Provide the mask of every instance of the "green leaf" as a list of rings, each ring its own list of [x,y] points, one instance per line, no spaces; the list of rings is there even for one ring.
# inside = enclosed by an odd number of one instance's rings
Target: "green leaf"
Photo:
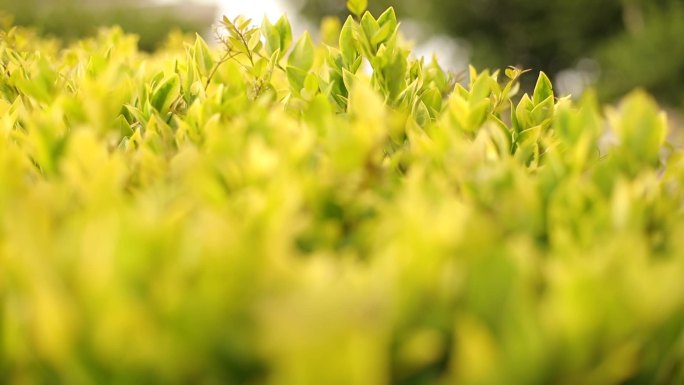
[[[296,44],[288,59],[288,66],[307,72],[312,68],[314,60],[315,49],[309,33],[305,32],[304,34]]]
[[[542,125],[546,127],[550,123],[553,116],[554,108],[554,102],[553,97],[548,97],[540,103],[534,106],[529,115],[533,125]]]
[[[179,81],[178,76],[175,74],[166,78],[160,83],[155,88],[150,99],[151,104],[158,112],[163,113],[167,112],[173,101],[179,95]]]
[[[354,62],[349,67],[349,71],[356,73],[361,66],[363,59],[361,56],[358,56]]]
[[[345,22],[341,30],[339,40],[339,47],[343,58],[344,64],[348,67],[355,61],[358,56],[358,52],[355,48],[355,42],[353,32],[353,26],[355,22],[350,15]]]
[[[139,109],[131,105],[126,104],[128,105],[124,105],[123,114],[127,120],[130,124],[137,123],[146,123],[149,118],[150,117],[145,114]]]
[[[470,105],[470,112],[469,110],[467,129],[472,132],[477,131],[484,123],[486,121],[488,112],[491,105],[488,100],[482,100],[478,103]]]
[[[348,111],[357,121],[362,123],[363,135],[372,140],[376,140],[384,134],[385,106],[384,102],[380,95],[374,90],[365,78],[356,76],[350,89]]]
[[[520,131],[521,131],[531,127],[534,125],[531,116],[531,112],[534,107],[533,103],[528,94],[524,94],[517,106],[515,110],[515,121],[520,126],[515,128]]]
[[[252,19],[246,18],[243,16],[238,16],[238,17],[236,20],[239,25],[238,26],[238,30],[243,31],[247,29],[251,23]]]
[[[618,138],[621,146],[625,151],[626,155],[646,164],[655,164],[659,159],[660,149],[665,141],[667,134],[667,122],[664,113],[659,110],[655,101],[642,91],[635,91],[624,98],[620,105],[620,110],[611,112],[610,118],[612,127]]]
[[[259,35],[258,30],[254,29],[255,30],[252,30],[247,34],[248,38],[248,42],[247,46],[249,50],[253,52],[257,52],[261,50],[262,44],[260,34]]]
[[[395,11],[393,7],[390,7],[378,17],[377,22],[381,26],[389,25],[392,33],[397,29],[398,25],[398,21],[397,20]]]
[[[512,67],[509,67],[504,70],[506,77],[507,77],[511,80],[513,80],[517,78],[518,76],[518,72],[516,68]]]
[[[352,88],[354,82],[355,74],[351,72],[346,69],[343,69],[343,82],[346,89],[349,90]]]
[[[421,99],[428,109],[432,117],[436,117],[441,111],[442,107],[442,95],[438,90],[434,88],[430,88],[424,93]]]
[[[348,0],[347,3],[347,7],[350,12],[358,17],[360,17],[367,8],[368,4],[368,0]]]
[[[319,38],[322,44],[324,44],[327,46],[334,46],[339,38],[341,27],[342,25],[339,18],[330,16],[332,17],[326,17],[322,20],[321,25],[319,31]]]
[[[554,96],[551,82],[547,76],[544,72],[540,72],[534,91],[533,96],[534,105],[541,103],[548,98]]]
[[[477,76],[472,83],[472,87],[470,93],[470,100],[471,104],[479,103],[490,95],[491,91],[491,79],[488,71],[485,71]]]
[[[196,64],[193,62],[187,62],[187,69],[182,84],[182,89],[186,102],[190,102],[193,92],[192,88],[196,81],[200,80]]]
[[[288,51],[292,42],[292,29],[289,20],[284,14],[275,24],[275,29],[277,30],[280,41],[280,50],[283,55]]]
[[[286,69],[287,77],[291,87],[292,87],[293,94],[298,95],[300,94],[301,90],[304,86],[305,80],[308,74],[308,71],[297,67],[288,66]]]
[[[394,31],[391,24],[384,24],[378,29],[371,39],[371,44],[373,45],[377,45],[385,41]]]
[[[361,20],[361,26],[364,34],[366,38],[366,41],[372,44],[371,42],[373,38],[379,29],[380,27],[378,23],[369,12],[365,12]]]
[[[517,138],[517,147],[515,155],[516,158],[525,165],[536,165],[539,159],[540,151],[539,141],[541,137],[542,130],[542,126],[534,126],[520,132]]]
[[[212,57],[211,53],[205,41],[197,33],[193,49],[193,58],[201,74],[205,76],[209,74],[212,69],[214,65],[214,61]]]
[[[305,100],[311,100],[315,96],[319,89],[319,78],[315,73],[309,72],[306,76],[303,84],[302,91],[302,95]]]

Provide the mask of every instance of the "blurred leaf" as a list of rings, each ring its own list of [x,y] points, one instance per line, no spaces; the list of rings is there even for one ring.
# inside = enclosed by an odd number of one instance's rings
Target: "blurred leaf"
[[[368,5],[367,0],[347,0],[347,8],[350,12],[358,17],[362,17],[361,16],[367,8]]]
[[[305,32],[304,34],[296,44],[289,56],[288,61],[288,66],[301,70],[305,72],[308,71],[312,68],[314,60],[314,45],[308,32]]]
[[[166,78],[161,82],[157,86],[153,91],[151,97],[150,102],[155,109],[161,113],[164,113],[168,111],[175,98],[179,93],[179,80],[176,74]]]

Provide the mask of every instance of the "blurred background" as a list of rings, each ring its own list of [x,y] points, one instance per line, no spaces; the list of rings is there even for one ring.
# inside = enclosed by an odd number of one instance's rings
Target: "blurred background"
[[[514,65],[550,74],[561,93],[578,95],[589,85],[595,85],[603,101],[611,101],[636,87],[643,87],[656,96],[662,104],[681,111],[684,105],[684,0],[370,0],[369,8],[376,15],[390,5],[395,7],[403,24],[402,31],[417,43],[416,52],[428,55],[435,51],[442,63],[457,73],[471,63],[480,68],[501,68]],[[231,16],[245,14],[259,23],[264,14],[273,20],[286,12],[300,30],[315,29],[322,17],[331,15],[346,18],[345,0],[48,0],[0,0],[0,9],[14,16],[15,24],[34,26],[43,33],[69,39],[94,33],[98,25],[119,24],[126,30],[140,35],[141,49],[153,50],[161,44],[172,29],[188,32],[200,32],[211,39],[211,25],[222,13]],[[526,77],[532,82],[537,76],[530,75]]]

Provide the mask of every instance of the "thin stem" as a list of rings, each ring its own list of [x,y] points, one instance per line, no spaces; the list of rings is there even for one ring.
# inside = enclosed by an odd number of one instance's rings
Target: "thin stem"
[[[231,51],[227,51],[222,57],[214,66],[208,75],[207,74],[207,79],[204,87],[205,91],[207,90],[209,86],[212,79],[216,73],[220,65],[221,65],[227,61],[235,57],[240,53],[238,52],[233,54]]]
[[[252,55],[247,42],[246,41],[243,34],[236,30],[245,49],[246,54],[248,57],[253,68],[254,64],[254,63]]]

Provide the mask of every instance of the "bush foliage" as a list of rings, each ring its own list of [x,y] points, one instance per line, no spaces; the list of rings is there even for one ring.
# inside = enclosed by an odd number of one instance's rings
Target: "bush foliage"
[[[399,13],[409,15],[431,33],[438,32],[460,39],[470,48],[471,61],[475,66],[494,67],[513,65],[545,71],[554,78],[560,71],[579,67],[598,84],[600,99],[615,100],[637,86],[645,88],[663,102],[678,108],[684,107],[683,77],[684,69],[684,45],[678,43],[684,33],[684,5],[681,0],[488,0],[470,1],[436,0],[419,1],[411,0],[376,0],[368,2],[371,9],[379,11],[390,4],[396,6]],[[336,0],[290,0],[295,4],[303,4],[303,12],[313,18],[330,15],[344,16],[344,2]],[[593,64],[586,68],[586,57]]]
[[[590,94],[577,104],[556,94],[546,75],[540,74],[533,92],[512,102],[522,70],[470,72],[469,80],[461,85],[435,62],[412,58],[399,32],[392,8],[375,18],[354,0],[349,7],[359,15],[340,26],[329,22],[320,34],[329,44],[315,43],[307,33],[295,40],[286,17],[255,27],[249,19],[225,20],[220,50],[210,49],[201,38],[151,54],[138,52],[133,38],[114,28],[64,48],[18,27],[3,32],[0,44],[0,376],[8,384],[598,384],[667,384],[684,382],[684,281],[680,278],[684,267],[684,159],[681,151],[666,143],[666,118],[647,94],[633,92],[616,107],[601,109]]]

